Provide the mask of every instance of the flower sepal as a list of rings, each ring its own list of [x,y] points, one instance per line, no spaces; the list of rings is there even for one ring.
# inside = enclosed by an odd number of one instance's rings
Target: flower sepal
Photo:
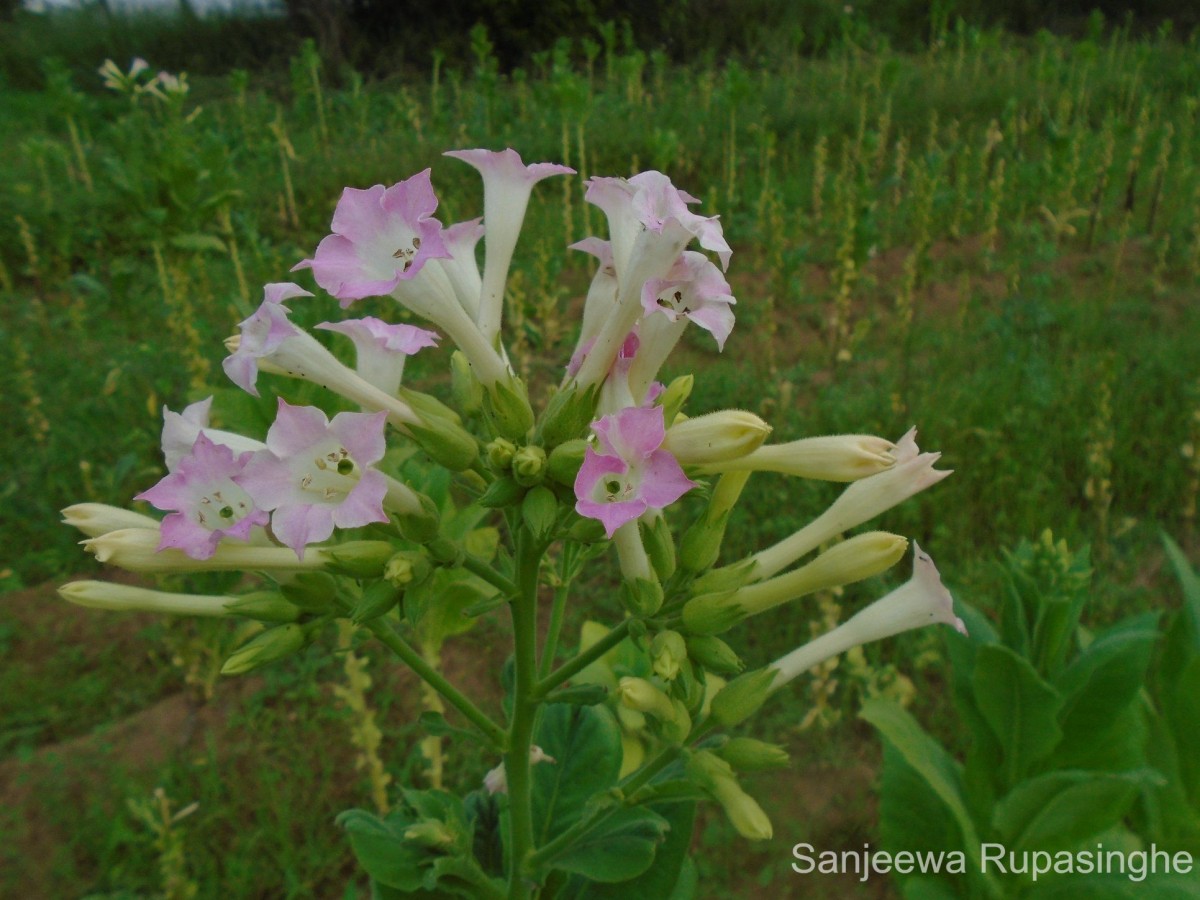
[[[303,611],[299,607],[292,603],[279,591],[259,590],[232,598],[225,603],[225,608],[232,614],[264,622],[283,623],[298,621]]]
[[[741,675],[730,682],[713,698],[710,711],[712,718],[723,727],[733,727],[756,713],[761,707],[769,694],[777,671],[770,666]]]
[[[221,675],[237,675],[245,673],[298,652],[310,641],[306,628],[298,624],[288,623],[272,627],[258,634],[231,654],[221,668]]]
[[[573,384],[555,393],[550,399],[546,409],[537,427],[536,437],[546,447],[552,449],[564,443],[578,438],[585,433],[593,419],[599,395],[598,385],[580,388]]]
[[[325,548],[325,552],[330,560],[329,570],[357,578],[382,577],[388,562],[395,552],[395,548],[388,541],[366,540],[348,542]]]
[[[658,612],[662,605],[664,597],[662,586],[657,580],[647,578],[625,579],[621,585],[620,596],[623,607],[635,616],[642,617],[651,616]]]
[[[507,438],[519,444],[525,443],[534,424],[534,415],[529,401],[526,387],[520,379],[511,375],[506,379],[498,380],[489,386],[485,386],[482,401],[483,413],[495,435]]]
[[[431,418],[420,422],[407,425],[406,429],[417,443],[435,460],[455,472],[463,471],[470,468],[478,457],[479,449],[476,439],[459,425],[448,419],[442,418]]]

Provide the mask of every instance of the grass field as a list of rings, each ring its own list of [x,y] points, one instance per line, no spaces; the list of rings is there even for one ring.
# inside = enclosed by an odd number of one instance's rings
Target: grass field
[[[576,53],[563,45],[539,55],[530,70],[501,76],[480,34],[474,60],[415,79],[332,81],[312,51],[293,59],[290,83],[263,83],[247,72],[197,81],[175,99],[129,98],[53,71],[45,93],[0,93],[0,284],[5,423],[0,630],[0,895],[142,897],[163,884],[158,866],[174,852],[204,897],[352,896],[353,862],[332,815],[366,799],[340,661],[311,654],[244,681],[216,682],[215,669],[235,638],[225,628],[68,610],[43,583],[94,569],[57,511],[83,499],[124,505],[160,476],[159,411],[213,394],[228,416],[266,415],[223,381],[221,341],[322,237],[341,187],[389,183],[432,165],[444,223],[474,216],[481,206],[475,173],[439,155],[450,148],[515,146],[526,160],[562,161],[590,176],[658,168],[720,215],[735,255],[729,274],[740,320],[721,357],[707,340],[686,340],[667,374],[703,370],[691,408],[747,407],[772,421],[777,439],[848,431],[898,436],[913,423],[955,476],[888,515],[882,525],[930,548],[955,596],[986,611],[995,608],[1000,551],[1050,528],[1074,548],[1091,545],[1095,568],[1090,623],[1178,603],[1160,551],[1160,531],[1175,536],[1195,560],[1200,464],[1200,102],[1200,53],[1167,37],[1135,41],[1119,30],[1075,42],[1044,36],[1026,43],[960,28],[918,56],[846,48],[821,60],[794,58],[693,69],[638,52]],[[914,683],[914,712],[953,746],[940,637],[922,633],[893,643],[771,708],[766,731],[794,751],[794,771],[761,781],[777,837],[748,851],[713,810],[695,836],[700,872],[716,897],[804,896],[786,868],[798,840],[855,848],[873,835],[877,737],[853,717],[860,697]],[[604,227],[574,181],[544,184],[531,207],[508,297],[514,359],[535,387],[547,385],[568,357],[590,266],[561,248]],[[791,532],[834,496],[828,485],[755,477],[725,551],[729,560]],[[370,693],[396,782],[419,777],[413,678],[364,650],[376,683]],[[763,662],[807,639],[812,622],[879,593],[879,579],[805,609],[763,615],[737,650]],[[500,702],[487,630],[508,627],[496,616],[446,649],[445,666]],[[147,802],[156,786],[196,813],[157,833],[127,805]],[[491,763],[457,744],[446,761],[449,782],[476,780]],[[415,359],[409,381],[444,391],[446,355]],[[829,883],[827,896],[889,896],[886,886]],[[324,297],[297,315],[311,325],[336,307]],[[590,601],[612,607],[599,581]]]

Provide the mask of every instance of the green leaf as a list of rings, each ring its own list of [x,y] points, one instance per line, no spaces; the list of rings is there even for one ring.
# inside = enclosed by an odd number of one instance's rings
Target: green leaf
[[[411,892],[421,888],[424,878],[420,865],[425,854],[423,849],[405,841],[404,830],[416,820],[393,812],[386,820],[364,810],[352,809],[337,816],[336,823],[346,830],[355,856],[363,868],[372,879],[387,887]]]
[[[1071,848],[1117,824],[1128,809],[1140,787],[1162,780],[1153,770],[1144,769],[1121,773],[1109,773],[1074,770],[1052,772],[1022,782],[995,806],[993,822],[1007,848],[1020,852],[1024,850],[1044,850],[1048,852]]]
[[[1164,874],[1148,875],[1144,881],[1132,881],[1127,874],[1112,873],[1101,875],[1062,875],[1053,882],[1037,884],[1024,896],[1026,900],[1124,900],[1200,900],[1200,880],[1193,874]]]
[[[1151,613],[1124,620],[1095,638],[1083,652],[1078,655],[1055,682],[1064,699],[1059,722],[1065,736],[1093,734],[1110,727],[1124,708],[1136,700],[1143,684],[1153,648],[1157,638],[1157,613]]]
[[[668,900],[684,900],[695,894],[695,884],[688,881],[688,851],[691,844],[691,830],[696,818],[696,803],[659,803],[648,806],[671,828],[654,854],[654,864],[635,878],[614,884],[604,884],[597,881],[582,884],[580,893],[570,895],[582,900],[625,900],[629,898],[664,898]],[[695,866],[691,867],[691,877],[695,879]]]
[[[1179,763],[1179,777],[1193,810],[1200,814],[1200,750],[1200,691],[1200,655],[1196,655],[1181,674],[1172,689],[1164,692],[1163,705],[1163,715],[1173,736]]]
[[[1184,598],[1183,615],[1188,624],[1195,652],[1200,654],[1200,576],[1192,567],[1181,549],[1169,536],[1163,533],[1162,538],[1165,550],[1180,583]]]
[[[654,861],[656,849],[665,839],[670,827],[666,819],[646,807],[619,808],[585,834],[574,845],[548,862],[550,866],[577,874],[594,881],[607,883],[626,882],[646,872]]]
[[[990,644],[979,649],[973,679],[974,693],[979,710],[1004,748],[1007,784],[1015,784],[1028,770],[1030,766],[1050,753],[1063,735],[1056,720],[1063,701],[1058,692],[1040,678],[1030,663],[1002,644]]]
[[[439,648],[447,638],[468,631],[476,621],[464,612],[495,593],[495,589],[476,577],[460,569],[438,568],[421,584],[410,588],[405,592],[404,603],[405,613],[414,624],[424,643]]]
[[[532,797],[535,840],[538,845],[544,844],[577,821],[583,815],[589,798],[616,785],[622,758],[620,731],[613,714],[605,707],[552,704],[545,707],[535,741],[556,762],[537,765],[532,768]]]
[[[859,715],[877,728],[909,765],[928,785],[949,811],[961,832],[962,847],[976,872],[980,870],[980,842],[975,825],[968,812],[963,799],[960,767],[944,748],[926,733],[912,716],[895,702],[884,698],[873,698],[864,702]],[[990,876],[984,875],[984,879],[990,883]]]

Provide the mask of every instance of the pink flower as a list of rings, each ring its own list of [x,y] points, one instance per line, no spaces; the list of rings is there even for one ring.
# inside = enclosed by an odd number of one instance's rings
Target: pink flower
[[[580,515],[602,521],[609,539],[623,525],[636,519],[650,509],[661,509],[674,502],[695,485],[684,474],[678,462],[668,451],[661,449],[665,434],[662,407],[629,407],[592,423],[602,452],[589,447],[574,485],[577,502],[575,509]]]
[[[244,471],[252,456],[249,452],[237,454],[230,448],[215,443],[203,434],[198,434],[190,453],[177,461],[173,470],[154,486],[138,495],[136,499],[146,500],[159,509],[172,512],[161,522],[161,539],[157,549],[177,548],[193,559],[208,559],[212,557],[221,538],[226,535],[245,540],[253,526],[266,524],[269,516],[253,500],[241,483]]]
[[[330,323],[318,324],[315,328],[343,333],[354,342],[357,354],[357,371],[362,377],[385,393],[395,394],[400,384],[406,359],[423,348],[435,347],[439,338],[437,333],[411,325],[387,323],[373,316]]]
[[[292,283],[272,283],[264,286],[264,299],[255,313],[239,324],[241,334],[235,349],[222,363],[223,369],[233,382],[254,396],[260,396],[256,387],[259,360],[280,355],[296,355],[295,348],[303,355],[313,344],[323,351],[319,344],[302,330],[289,321],[289,310],[283,303],[286,299],[314,295]]]
[[[337,413],[331,422],[320,409],[290,405],[280,398],[276,419],[266,435],[267,450],[254,456],[247,465],[242,482],[259,507],[273,511],[271,523],[274,535],[302,558],[306,545],[327,539],[335,528],[351,528],[388,520],[382,505],[388,490],[388,478],[370,466],[382,459],[386,448],[384,434],[386,413]]]
[[[475,320],[478,314],[482,283],[476,256],[476,247],[485,232],[482,217],[447,226],[441,234],[450,257],[438,261],[448,278],[456,298],[469,318]]]
[[[714,336],[719,349],[723,348],[735,322],[732,306],[736,302],[723,275],[703,254],[686,250],[665,278],[649,278],[642,288],[642,304],[645,316],[660,313],[673,323],[685,320],[693,322]]]
[[[438,204],[432,185],[428,168],[406,180],[391,186],[376,185],[364,190],[346,187],[337,205],[332,221],[332,233],[321,241],[312,259],[304,260],[294,268],[311,268],[319,285],[342,302],[343,308],[356,299],[390,294],[401,281],[414,278],[429,260],[451,256],[443,244],[441,223],[432,217]]]
[[[168,471],[173,473],[181,459],[190,454],[198,436],[203,434],[215,444],[226,446],[236,452],[256,451],[266,446],[261,442],[236,433],[209,428],[209,412],[214,398],[210,397],[189,405],[180,413],[175,413],[164,406],[163,411],[164,422],[161,439],[162,450]]]

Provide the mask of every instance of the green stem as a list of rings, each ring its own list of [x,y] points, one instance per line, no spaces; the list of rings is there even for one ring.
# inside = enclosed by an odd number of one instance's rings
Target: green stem
[[[517,590],[510,605],[513,623],[515,648],[513,708],[505,767],[509,804],[510,826],[509,900],[523,900],[530,895],[525,877],[526,861],[534,848],[530,754],[538,706],[536,691],[537,593],[542,548],[538,547],[527,530],[520,528],[515,535],[517,550]]]
[[[593,645],[570,660],[561,667],[539,681],[535,686],[534,693],[535,697],[542,697],[551,690],[574,676],[616,646],[628,635],[630,619],[626,619]]]
[[[425,660],[418,651],[409,644],[385,622],[378,619],[365,623],[367,628],[419,676],[484,733],[497,749],[503,750],[507,745],[508,737],[504,730],[494,722]]]
[[[518,587],[498,572],[491,565],[469,553],[464,555],[462,563],[463,568],[491,584],[507,597],[513,597],[516,593]]]
[[[563,623],[566,603],[570,588],[570,581],[565,579],[555,588],[547,636],[542,651],[542,655],[538,671],[538,680],[544,680],[550,673],[558,647],[558,643]]]

